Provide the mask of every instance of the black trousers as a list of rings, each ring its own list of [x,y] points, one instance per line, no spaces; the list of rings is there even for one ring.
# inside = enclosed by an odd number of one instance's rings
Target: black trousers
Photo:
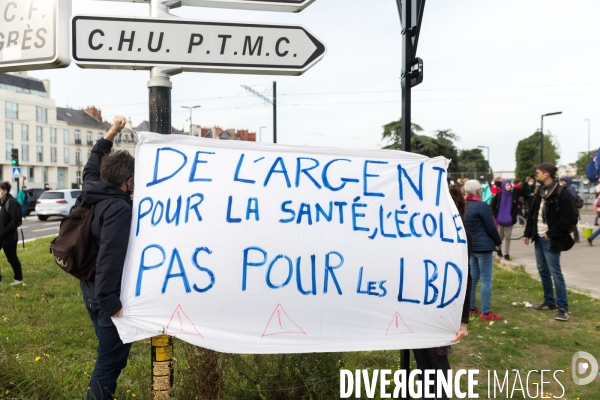
[[[447,379],[447,371],[451,369],[448,358],[448,355],[439,355],[437,352],[437,348],[430,348],[428,349],[414,349],[412,350],[416,360],[417,368],[422,371],[429,370],[440,370]],[[432,389],[428,392],[437,394],[437,389],[435,384],[431,384]],[[447,400],[448,396],[442,391],[442,396],[436,398],[439,400]],[[426,394],[426,389],[423,383],[423,394]],[[427,397],[423,396],[423,398],[430,398],[435,399],[435,396],[431,397],[432,396]],[[421,375],[421,381],[424,382],[423,375]]]
[[[5,255],[14,272],[14,279],[19,281],[23,281],[22,269],[20,261],[17,256],[17,252],[18,236],[17,239],[6,239],[1,241],[1,245]],[[0,277],[1,280],[1,274]]]

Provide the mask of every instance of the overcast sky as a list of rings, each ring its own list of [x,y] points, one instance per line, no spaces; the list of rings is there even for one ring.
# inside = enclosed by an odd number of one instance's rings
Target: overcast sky
[[[544,128],[557,136],[562,163],[575,162],[578,153],[588,149],[588,128],[586,118],[591,119],[591,149],[600,146],[600,27],[597,21],[600,11],[600,0],[515,0],[493,1],[469,0],[427,0],[417,55],[424,60],[424,82],[413,90],[413,120],[429,134],[438,129],[451,129],[460,136],[459,148],[490,146],[491,167],[496,170],[514,170],[516,144],[539,128],[541,114],[558,111],[564,114],[545,118]],[[382,125],[401,117],[400,91],[401,47],[400,24],[395,0],[317,0],[300,14],[185,7],[174,9],[172,13],[187,19],[247,22],[285,23],[302,25],[328,46],[322,61],[300,77],[195,73],[185,73],[172,77],[173,125],[179,129],[187,125],[188,112],[180,106],[202,105],[194,112],[193,121],[202,125],[259,131],[262,125],[262,142],[272,142],[272,109],[245,92],[240,85],[245,84],[270,97],[272,81],[278,80],[278,142],[282,144],[371,148],[386,145],[381,139]],[[131,118],[136,125],[148,118],[148,71],[132,71],[81,69],[73,64],[68,69],[37,71],[29,75],[52,80],[52,96],[59,106],[84,107],[92,104],[101,107],[105,119],[120,114]],[[76,0],[73,5],[73,15],[149,16],[149,5],[99,1]]]

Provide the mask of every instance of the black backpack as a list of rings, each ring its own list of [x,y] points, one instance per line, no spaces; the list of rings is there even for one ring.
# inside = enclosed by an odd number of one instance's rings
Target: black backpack
[[[584,205],[584,200],[578,195],[577,194],[575,201],[577,209],[582,209]]]
[[[577,204],[576,200],[569,192],[567,197],[571,200],[573,207],[573,213],[569,216],[570,220],[570,232],[577,230],[577,225],[579,221],[578,214],[576,210],[579,208]],[[560,197],[563,190],[565,187],[559,184],[557,188],[557,197],[554,201],[556,205],[557,212],[560,211]]]
[[[79,206],[73,210],[71,214],[62,220],[60,227],[58,236],[50,242],[50,253],[53,254],[56,264],[66,272],[81,280],[86,280],[93,276],[95,272],[98,249],[91,230],[95,205],[89,206]]]

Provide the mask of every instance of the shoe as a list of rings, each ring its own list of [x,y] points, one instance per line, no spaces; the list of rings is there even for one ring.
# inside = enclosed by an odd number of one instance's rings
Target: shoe
[[[593,224],[595,225],[593,226],[600,226],[597,222]]]
[[[574,242],[575,243],[580,243],[580,240],[579,239],[575,239]]]
[[[593,246],[592,241],[590,238],[587,238],[587,240],[590,246]]]
[[[22,280],[15,280],[9,285],[14,286],[19,285],[24,283],[24,281]]]
[[[500,258],[503,257],[502,251],[501,250],[497,250],[496,252],[497,254]]]
[[[490,310],[489,314],[480,314],[480,319],[483,321],[497,321],[502,320],[502,316],[496,315],[491,311]]]
[[[470,311],[470,315],[480,315],[481,313],[480,309],[479,309],[476,307],[475,309],[471,309]]]
[[[562,308],[558,308],[558,310],[555,319],[558,320],[563,321],[567,321],[569,318],[568,312],[566,309]]]
[[[511,261],[510,260],[510,257],[508,253],[504,255],[504,259],[507,260]]]
[[[534,306],[533,305],[532,310],[537,311],[544,311],[555,310],[557,309],[556,305],[554,305],[548,304],[544,302],[543,304]]]

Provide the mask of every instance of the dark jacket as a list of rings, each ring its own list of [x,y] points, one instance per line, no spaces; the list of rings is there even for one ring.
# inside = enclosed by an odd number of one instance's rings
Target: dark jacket
[[[470,301],[472,286],[472,278],[469,266],[468,271],[467,284],[465,298],[463,305],[463,309],[461,317],[461,322],[468,324],[470,315]],[[468,246],[468,260],[470,261],[471,256],[472,252],[472,236],[469,231],[466,231],[467,242]]]
[[[465,229],[469,231],[472,236],[472,252],[477,253],[494,251],[498,245],[502,243],[489,206],[485,202],[468,200],[467,203],[467,208],[465,216]]]
[[[121,189],[105,181],[100,180],[100,167],[103,156],[112,150],[112,142],[101,138],[93,148],[88,162],[83,170],[83,190],[80,200],[82,204],[87,205],[95,204],[92,226],[92,234],[98,246],[98,253],[95,276],[79,283],[85,295],[98,301],[103,313],[107,316],[112,316],[122,309],[120,298],[121,279],[128,245],[132,210],[129,196]]]
[[[514,191],[507,193],[512,197],[511,214],[513,226],[516,222],[519,206],[519,194]],[[490,205],[494,218],[497,220],[502,197],[506,193],[503,189],[503,191],[494,196]]]
[[[568,250],[575,244],[569,232],[573,221],[573,215],[577,215],[574,203],[568,191],[564,189],[560,190],[558,186],[546,199],[545,203],[546,211],[546,223],[548,226],[548,230],[546,234],[551,240],[551,252],[559,252]],[[540,189],[534,197],[530,212],[527,218],[524,236],[533,240],[546,240],[539,237],[537,228],[539,212],[543,212],[540,208],[542,198],[541,193],[544,189]]]
[[[18,241],[18,233],[17,228],[21,225],[22,221],[20,204],[17,201],[12,195],[8,194],[0,210],[0,241],[7,240],[14,240]],[[9,201],[8,212],[6,206]]]

